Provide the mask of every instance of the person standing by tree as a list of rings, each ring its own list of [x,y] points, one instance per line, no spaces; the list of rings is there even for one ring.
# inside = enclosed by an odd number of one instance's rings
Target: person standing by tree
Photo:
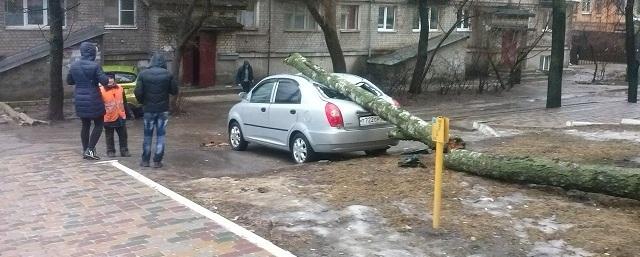
[[[150,164],[152,140],[154,129],[157,135],[154,159],[154,168],[161,168],[165,147],[165,137],[167,124],[169,115],[170,95],[176,95],[178,91],[177,83],[173,76],[167,69],[165,56],[159,53],[157,53],[152,56],[150,63],[150,67],[139,74],[134,94],[139,103],[143,104],[144,120],[144,135],[142,160],[140,166],[149,168]]]
[[[105,107],[101,95],[99,87],[99,83],[105,85],[108,83],[108,78],[103,71],[101,66],[95,62],[97,51],[96,46],[89,42],[83,42],[80,46],[81,58],[70,66],[69,72],[67,76],[67,83],[70,85],[75,85],[74,101],[76,114],[82,121],[81,139],[83,150],[83,159],[96,160],[101,159],[96,155],[95,147],[102,133],[103,125],[103,117],[105,113]],[[94,127],[90,134],[91,124],[93,120]]]
[[[251,66],[248,61],[244,61],[244,63],[238,70],[236,76],[236,84],[240,85],[245,93],[250,91],[253,84],[254,77],[253,76],[253,71]]]

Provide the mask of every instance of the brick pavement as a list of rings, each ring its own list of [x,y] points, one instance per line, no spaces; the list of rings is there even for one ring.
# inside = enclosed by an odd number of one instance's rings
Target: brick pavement
[[[93,163],[81,160],[77,153],[69,151],[46,154],[29,154],[0,157],[0,256],[180,256],[263,257],[272,255],[263,249],[228,231],[218,224],[145,185],[110,165]]]

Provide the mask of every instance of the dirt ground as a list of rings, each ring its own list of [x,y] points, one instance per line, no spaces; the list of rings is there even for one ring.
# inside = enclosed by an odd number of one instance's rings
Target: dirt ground
[[[338,162],[318,163],[273,170],[270,174],[245,178],[205,178],[171,185],[198,202],[231,218],[300,256],[637,256],[640,247],[640,202],[631,200],[541,186],[508,184],[447,170],[445,175],[442,230],[431,230],[431,211],[433,176],[433,155],[423,155],[422,159],[428,168],[398,168],[399,155],[389,155],[377,158],[355,158]],[[473,143],[471,148],[503,154],[522,155],[535,155],[571,161],[637,167],[633,159],[638,157],[639,141],[627,140],[604,140],[593,135],[620,134],[623,128],[582,128],[563,131],[548,131],[529,133],[509,138],[496,138]],[[627,129],[623,133],[638,133]]]
[[[373,158],[357,154],[331,158],[327,161],[303,165],[291,165],[286,153],[253,146],[246,152],[233,152],[226,144],[225,119],[230,103],[210,103],[208,97],[192,98],[186,114],[171,118],[166,162],[163,170],[139,169],[141,173],[212,210],[244,226],[298,256],[408,257],[419,256],[468,256],[479,257],[502,256],[638,256],[640,247],[640,202],[631,200],[537,185],[523,185],[500,182],[449,170],[445,171],[442,225],[438,231],[431,228],[431,213],[433,182],[433,155],[422,155],[421,159],[427,168],[399,168],[397,164],[401,157],[397,148],[389,155]],[[590,164],[613,165],[630,168],[640,168],[640,129],[632,127],[602,126],[553,129],[497,128],[511,137],[489,138],[475,131],[453,131],[470,141],[468,145],[471,150],[509,155],[532,155]],[[19,138],[47,143],[56,142],[56,146],[77,147],[78,120],[73,120],[49,126],[26,129],[11,128]],[[141,120],[129,122],[130,146],[141,145]],[[541,88],[529,87],[508,92],[496,98],[515,97],[518,90],[525,96]],[[137,167],[137,157],[119,161],[131,167]],[[35,117],[45,112],[36,108],[24,108]],[[442,102],[451,101],[456,95],[438,98]],[[134,155],[139,154],[138,147],[131,147]],[[438,100],[425,103],[437,107]]]

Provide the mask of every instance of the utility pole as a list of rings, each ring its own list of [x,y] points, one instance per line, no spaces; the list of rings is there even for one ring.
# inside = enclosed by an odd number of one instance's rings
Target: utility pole
[[[628,102],[633,103],[637,103],[638,79],[638,66],[639,66],[637,58],[635,27],[634,24],[634,14],[635,0],[627,0],[625,11],[625,25],[626,29],[625,36],[625,45],[627,60],[627,70],[628,92]]]

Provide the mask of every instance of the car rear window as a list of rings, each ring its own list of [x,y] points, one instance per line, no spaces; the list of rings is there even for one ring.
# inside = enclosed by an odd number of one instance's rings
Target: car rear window
[[[318,83],[314,83],[314,84],[323,94],[329,98],[334,99],[346,100],[350,100],[349,98],[336,90],[330,88],[324,85]],[[358,82],[360,83],[356,83],[356,85],[368,92],[369,92],[377,96],[378,96],[382,95],[376,90],[364,82]]]
[[[132,73],[114,72],[105,72],[106,74],[110,76],[114,76],[116,83],[132,83],[136,81],[137,75]]]

